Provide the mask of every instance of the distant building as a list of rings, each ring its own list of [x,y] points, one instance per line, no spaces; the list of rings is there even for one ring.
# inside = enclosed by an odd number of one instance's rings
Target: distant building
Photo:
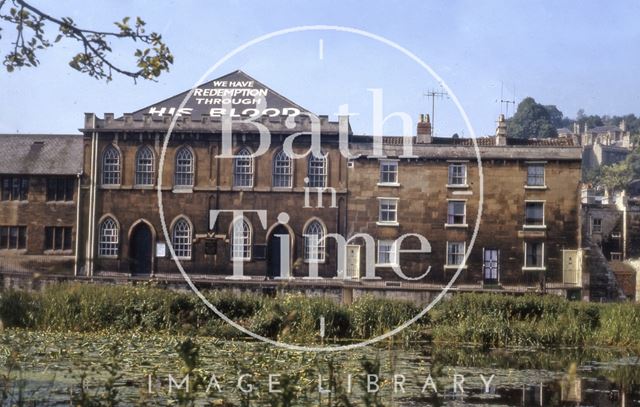
[[[627,297],[634,298],[636,290],[636,273],[631,265],[625,262],[640,258],[640,194],[630,196],[627,192],[617,193],[612,196],[606,194],[595,200],[596,195],[586,188],[583,192],[582,204],[582,229],[585,234],[585,245],[594,244],[593,250],[598,250],[615,277],[619,286]],[[594,280],[592,275],[592,285]]]
[[[613,126],[609,125],[590,128],[585,124],[582,130],[576,122],[572,131],[567,128],[561,128],[557,130],[559,137],[564,138],[574,138],[579,142],[583,150],[583,178],[595,169],[603,165],[609,165],[624,161],[634,146],[631,140],[631,133],[627,131],[624,119],[619,126]]]

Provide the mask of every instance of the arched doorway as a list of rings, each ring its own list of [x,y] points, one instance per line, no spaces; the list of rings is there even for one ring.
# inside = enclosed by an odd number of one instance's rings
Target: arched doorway
[[[290,277],[291,257],[291,248],[292,238],[288,229],[283,225],[278,225],[273,229],[268,238],[267,257],[267,277],[272,278],[281,277],[286,278]],[[282,252],[285,244],[288,244],[289,250],[289,256],[283,257]]]
[[[153,243],[153,234],[148,224],[144,222],[139,222],[133,229],[130,235],[129,250],[130,268],[131,274],[151,274],[152,267]]]

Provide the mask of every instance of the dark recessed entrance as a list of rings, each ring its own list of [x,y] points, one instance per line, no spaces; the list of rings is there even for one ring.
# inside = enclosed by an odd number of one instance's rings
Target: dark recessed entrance
[[[288,242],[290,249],[292,239],[287,228],[282,225],[277,225],[270,235],[268,243],[267,254],[267,275],[269,278],[282,277],[281,269],[283,266],[288,268],[290,263],[289,259],[281,259],[281,247]],[[289,275],[289,270],[285,270],[284,274]]]
[[[130,260],[130,270],[132,274],[150,274],[152,267],[152,241],[153,239],[150,227],[145,222],[141,222],[135,226],[131,234],[130,243],[130,250],[129,254]]]

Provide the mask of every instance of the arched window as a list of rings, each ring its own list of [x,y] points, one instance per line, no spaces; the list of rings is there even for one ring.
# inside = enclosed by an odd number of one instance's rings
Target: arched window
[[[292,159],[288,156],[284,150],[280,150],[274,157],[273,164],[273,187],[292,187]]]
[[[113,146],[109,146],[104,150],[102,160],[102,185],[119,185],[121,181],[120,166],[120,154],[118,150]]]
[[[183,218],[179,218],[174,224],[172,234],[172,243],[175,254],[179,258],[190,259],[192,252],[192,237],[191,226],[187,220]]]
[[[194,185],[194,157],[192,151],[186,147],[181,147],[176,154],[175,167],[175,186],[190,187]]]
[[[234,260],[250,260],[251,256],[251,228],[247,221],[243,218],[239,218],[234,221],[232,229],[232,236],[231,259]]]
[[[135,179],[135,185],[153,185],[154,181],[155,166],[154,165],[154,154],[149,146],[143,146],[138,149],[136,156]]]
[[[309,181],[307,186],[311,187],[315,187],[322,188],[326,187],[327,171],[327,156],[323,154],[320,158],[312,154],[309,156],[308,163],[308,177]]]
[[[251,152],[246,148],[242,148],[236,155],[234,159],[234,187],[253,187],[253,159],[251,156]]]
[[[303,234],[304,238],[304,260],[314,262],[323,262],[325,259],[326,243],[326,239],[324,239],[325,233],[325,229],[321,222],[315,220],[307,225]]]
[[[98,249],[99,256],[118,256],[119,233],[118,226],[115,220],[110,217],[106,217],[101,223],[99,229],[99,238]]]

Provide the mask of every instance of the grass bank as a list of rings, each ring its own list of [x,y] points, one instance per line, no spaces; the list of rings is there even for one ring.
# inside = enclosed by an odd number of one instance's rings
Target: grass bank
[[[0,316],[3,326],[45,330],[63,330],[87,332],[105,330],[123,331],[137,329],[147,331],[166,331],[191,335],[207,335],[225,338],[244,337],[240,332],[216,316],[200,299],[190,292],[179,292],[147,286],[118,286],[75,284],[62,284],[48,287],[39,292],[7,291],[0,293]],[[320,341],[320,316],[325,318],[325,340],[360,339],[376,336],[396,327],[417,314],[421,310],[418,306],[409,302],[388,300],[374,297],[362,297],[349,306],[343,306],[328,298],[308,297],[298,294],[290,294],[273,297],[250,293],[237,294],[226,291],[212,291],[204,293],[209,302],[230,319],[260,335],[275,339],[293,342]],[[405,334],[405,339],[410,336],[414,338],[423,330],[414,330]]]
[[[640,305],[630,303],[614,304],[594,304],[568,301],[558,297],[530,295],[517,297],[498,294],[461,294],[440,303],[424,318],[401,335],[404,340],[429,339],[439,343],[464,343],[492,347],[519,346],[609,346],[629,348],[640,351]],[[49,287],[39,292],[7,291],[0,293],[0,316],[3,326],[45,330],[93,332],[102,330],[123,331],[131,330],[164,331],[193,335],[205,335],[227,338],[244,337],[241,333],[220,319],[195,295],[146,286],[117,286],[74,284],[62,284]],[[325,318],[325,338],[352,340],[370,338],[391,330],[416,315],[421,309],[414,303],[363,296],[347,307],[329,299],[292,294],[270,297],[250,293],[236,294],[225,291],[213,291],[204,293],[208,300],[225,315],[256,333],[271,338],[290,342],[317,343],[320,339],[320,316]]]
[[[438,305],[431,314],[431,321],[429,325],[432,329],[433,340],[437,342],[454,342],[470,343],[493,347],[516,346],[609,346],[630,348],[640,350],[640,305],[632,303],[615,303],[601,304],[569,301],[555,296],[526,295],[517,297],[497,294],[464,294]]]

